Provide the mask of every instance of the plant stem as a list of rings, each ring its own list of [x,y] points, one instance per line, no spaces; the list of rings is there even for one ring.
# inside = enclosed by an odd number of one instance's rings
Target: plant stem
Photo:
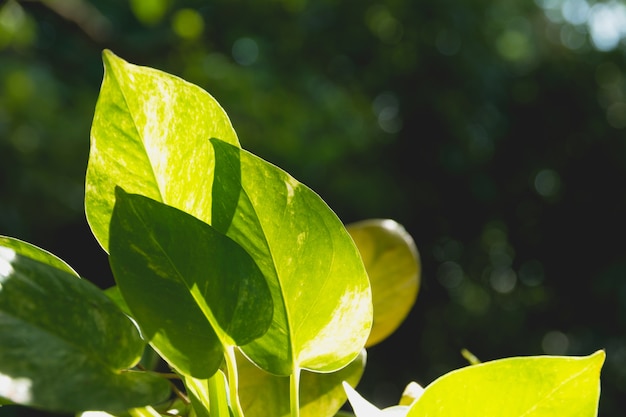
[[[296,368],[290,376],[290,405],[291,417],[299,417],[299,396],[300,374],[300,368]]]
[[[128,410],[129,415],[132,417],[161,417],[161,416],[155,409],[150,406],[145,406],[147,407],[135,408]]]
[[[226,391],[226,381],[223,372],[218,370],[208,381],[209,397],[209,416],[230,416],[228,400],[228,395]]]
[[[228,375],[229,391],[230,395],[231,407],[235,417],[245,417],[239,400],[238,393],[238,381],[237,368],[235,354],[234,350],[234,346],[230,346],[226,346],[225,351],[225,358],[227,366]]]

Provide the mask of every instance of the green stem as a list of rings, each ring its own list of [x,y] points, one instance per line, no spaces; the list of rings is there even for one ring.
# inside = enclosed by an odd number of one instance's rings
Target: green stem
[[[239,400],[238,393],[238,380],[236,360],[235,355],[234,346],[226,346],[225,353],[226,353],[225,358],[227,366],[228,376],[229,389],[230,395],[231,407],[235,417],[245,417]]]
[[[222,372],[218,370],[208,381],[209,399],[209,415],[221,417],[230,415],[229,411],[228,398],[226,391],[226,387],[225,378]]]
[[[299,417],[300,413],[299,412],[299,396],[300,374],[300,369],[296,368],[290,376],[290,405],[291,417]]]

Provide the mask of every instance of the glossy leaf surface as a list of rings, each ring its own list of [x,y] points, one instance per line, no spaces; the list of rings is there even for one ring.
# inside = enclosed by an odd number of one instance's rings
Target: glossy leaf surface
[[[265,370],[278,375],[288,375],[298,368],[329,372],[339,369],[353,360],[363,348],[371,327],[372,315],[371,291],[368,278],[359,253],[341,221],[318,195],[282,170],[246,151],[219,140],[212,139],[216,157],[216,169],[214,187],[213,225],[239,243],[255,260],[268,280],[274,304],[273,324],[265,335],[242,348],[251,359]]]
[[[107,250],[109,223],[115,200],[114,191],[116,184],[129,192],[141,194],[188,212],[202,220],[210,222],[211,206],[210,193],[214,167],[213,152],[208,140],[213,136],[238,146],[238,139],[225,112],[206,91],[175,76],[150,68],[133,65],[116,56],[111,51],[104,51],[103,58],[105,70],[91,131],[91,144],[86,178],[85,205],[88,222],[99,243]]]
[[[252,258],[236,243],[207,224],[184,212],[143,196],[128,194],[118,188],[117,199],[111,222],[110,239],[110,263],[120,291],[144,335],[161,355],[181,373],[199,378],[209,378],[222,362],[224,345],[239,345],[248,343],[263,334],[271,322],[272,306],[270,294],[264,277]]]
[[[421,274],[421,263],[418,251],[413,239],[407,232],[402,225],[391,219],[371,219],[345,225],[358,248],[361,255],[371,283],[374,311],[374,317],[373,326],[366,345],[367,347],[375,345],[389,336],[397,329],[407,316],[414,304],[419,290]]]
[[[22,255],[67,272],[77,276],[78,275],[66,262],[49,252],[43,249],[24,241],[6,236],[0,236],[0,246],[11,249],[18,254]]]
[[[583,357],[555,357],[551,356],[519,357],[498,360],[470,366],[448,373],[427,386],[421,396],[411,408],[406,417],[444,417],[453,416],[476,417],[596,417],[598,410],[598,403],[600,392],[600,373],[605,357],[604,351],[599,351],[589,356]]]
[[[332,373],[316,373],[302,370],[300,390],[300,417],[333,417],[345,402],[347,397],[342,385],[343,380],[353,386],[357,385],[364,371],[366,359],[366,353],[364,349],[361,354],[347,366],[340,370]],[[239,394],[246,417],[263,417],[267,416],[286,417],[290,416],[289,391],[289,377],[272,375],[261,370],[241,355],[238,355],[238,365],[240,380]],[[259,401],[262,397],[263,401]]]
[[[0,395],[17,403],[57,411],[74,412],[93,409],[117,411],[165,400],[169,394],[169,385],[166,380],[151,374],[129,370],[138,362],[145,345],[131,321],[97,287],[67,271],[51,266],[58,263],[58,258],[51,256],[45,261],[44,251],[39,251],[37,257],[41,262],[22,255],[13,247],[1,245],[0,250],[0,351]],[[33,249],[28,247],[22,252],[32,254]]]

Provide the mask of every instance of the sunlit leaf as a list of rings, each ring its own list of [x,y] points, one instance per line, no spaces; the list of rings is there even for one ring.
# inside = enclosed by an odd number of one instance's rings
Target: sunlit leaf
[[[332,417],[346,401],[347,397],[342,385],[343,380],[353,386],[357,385],[364,371],[366,359],[366,353],[364,349],[361,354],[347,366],[340,370],[332,373],[316,373],[302,370],[300,390],[300,417]],[[237,359],[240,379],[239,395],[246,417],[286,417],[290,416],[289,377],[272,375],[260,369],[240,354]],[[259,401],[260,397],[264,401]]]
[[[145,344],[141,339],[135,326],[97,287],[67,271],[52,266],[59,261],[51,255],[45,264],[18,253],[19,248],[2,245],[0,249],[0,349],[0,395],[17,403],[55,411],[74,412],[89,410],[117,411],[165,400],[169,394],[169,385],[165,379],[148,373],[129,370],[139,361]],[[31,247],[21,247],[26,255],[34,253]],[[41,260],[45,250],[35,254]]]
[[[214,187],[213,225],[239,243],[255,260],[268,280],[274,303],[273,323],[266,334],[242,348],[248,357],[264,369],[277,375],[288,375],[298,368],[329,372],[339,369],[353,360],[363,348],[371,327],[372,309],[370,285],[360,255],[342,223],[335,214],[317,194],[277,167],[245,151],[217,139],[212,139],[216,156],[216,170]]]
[[[67,263],[56,256],[45,250],[29,243],[15,238],[4,236],[0,236],[0,246],[14,250],[18,254],[22,255],[62,270],[77,276],[78,275]]]
[[[86,215],[93,233],[103,248],[108,249],[108,237],[109,223],[115,200],[114,189],[117,184],[127,191],[147,196],[187,212],[204,221],[211,222],[211,188],[214,167],[213,150],[208,141],[212,136],[238,146],[238,140],[226,114],[217,102],[204,90],[179,78],[151,68],[138,66],[126,62],[109,51],[103,53],[105,70],[91,131],[91,144],[86,178],[85,201]]]
[[[444,417],[453,416],[476,417],[596,417],[598,410],[598,403],[600,392],[600,374],[605,358],[605,351],[599,351],[589,356],[583,357],[557,357],[553,356],[519,357],[503,359],[470,366],[448,373],[427,386],[419,399],[410,409],[407,417]]]
[[[271,322],[272,304],[266,281],[252,258],[235,242],[205,223],[179,210],[143,196],[128,194],[118,188],[117,199],[111,222],[110,239],[110,263],[119,289],[133,316],[138,322],[144,336],[167,361],[181,373],[199,378],[208,378],[217,370],[222,360],[224,346],[246,344],[263,334]]]
[[[345,227],[352,237],[360,252],[371,283],[374,312],[374,318],[372,330],[368,339],[366,346],[372,346],[382,341],[395,331],[405,319],[415,302],[419,288],[420,282],[421,265],[419,253],[413,239],[402,226],[392,219],[371,219],[349,224]]]

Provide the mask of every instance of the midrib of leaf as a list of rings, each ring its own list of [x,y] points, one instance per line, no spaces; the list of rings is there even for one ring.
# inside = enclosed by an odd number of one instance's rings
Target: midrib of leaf
[[[192,289],[183,277],[183,275],[177,267],[165,249],[160,244],[158,240],[154,238],[152,234],[150,234],[151,240],[158,248],[163,255],[163,257],[176,273],[177,281],[181,282],[190,293],[194,300],[214,329],[220,329],[221,331],[216,331],[215,333],[223,345],[235,345],[234,341],[230,340],[224,340],[222,333],[224,332],[212,312],[210,308],[207,308],[205,299],[199,299],[197,294]],[[138,214],[133,204],[133,210],[141,223],[145,230],[150,231],[150,229],[146,222],[144,222],[142,217]]]
[[[530,408],[519,417],[529,416],[533,412],[542,404],[547,401],[554,396],[557,391],[558,391],[564,386],[568,384],[573,380],[589,370],[593,366],[590,363],[588,366],[576,373],[570,376],[552,389],[552,390],[540,399]]]
[[[292,369],[295,371],[299,366],[294,362],[294,356],[295,348],[291,330],[292,322],[289,310],[286,305],[286,300],[284,288],[279,272],[273,248],[267,238],[264,225],[259,216],[256,207],[252,202],[253,201],[250,197],[246,189],[242,185],[241,191],[249,201],[260,228],[262,232],[263,238],[269,253],[273,270],[274,270],[281,296],[281,303],[285,311],[285,315],[287,318],[287,331],[292,361]],[[286,208],[285,204],[281,218],[284,219]]]
[[[154,181],[159,192],[159,197],[161,202],[165,202],[161,187],[154,170],[154,166],[147,151],[143,136],[140,132],[138,126],[135,116],[134,112],[132,112],[129,103],[125,90],[121,86],[120,79],[117,74],[117,71],[111,67],[113,69],[112,74],[122,95],[124,102],[133,122],[133,126],[138,137],[140,138],[143,150],[147,160],[149,161],[150,169]]]

